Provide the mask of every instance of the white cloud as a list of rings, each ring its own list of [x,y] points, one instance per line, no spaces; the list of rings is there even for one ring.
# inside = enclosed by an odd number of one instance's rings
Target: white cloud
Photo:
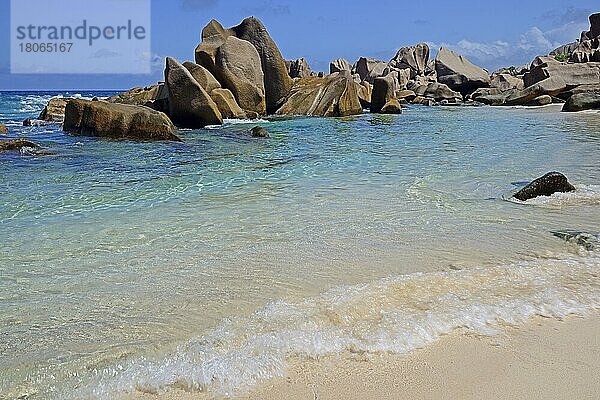
[[[564,44],[572,42],[579,38],[581,31],[588,29],[587,23],[579,23],[571,21],[563,24],[559,28],[543,31],[535,26],[522,33],[516,41],[511,42],[500,40],[489,42],[480,42],[464,39],[454,43],[428,43],[432,49],[436,50],[442,47],[446,47],[469,58],[472,62],[492,70],[511,65],[517,66],[530,63],[536,56],[545,55],[554,49]]]

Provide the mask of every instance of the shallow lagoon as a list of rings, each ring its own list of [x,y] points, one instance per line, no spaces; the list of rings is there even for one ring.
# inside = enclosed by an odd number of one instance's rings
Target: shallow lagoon
[[[0,120],[13,122],[12,129],[54,151],[53,156],[1,155],[0,163],[0,394],[10,398],[28,394],[31,398],[113,397],[133,389],[160,391],[175,385],[226,394],[283,371],[288,356],[312,356],[344,351],[409,351],[460,325],[481,332],[493,331],[496,318],[517,324],[532,313],[556,315],[598,307],[600,299],[599,255],[558,239],[549,232],[557,230],[600,231],[600,113],[561,114],[556,107],[534,109],[474,107],[407,107],[399,116],[366,115],[341,119],[276,119],[260,122],[272,136],[267,140],[250,138],[246,131],[257,123],[228,123],[219,128],[181,132],[185,143],[136,143],[67,136],[57,127],[16,127],[22,119],[35,116],[49,95],[0,93]],[[520,203],[506,200],[521,184],[554,169],[564,172],[578,189],[576,193]],[[441,294],[439,287],[453,288]]]

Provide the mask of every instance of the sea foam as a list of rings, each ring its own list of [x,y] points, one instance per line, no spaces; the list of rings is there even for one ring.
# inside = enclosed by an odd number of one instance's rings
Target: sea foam
[[[421,273],[392,277],[364,284],[334,288],[320,295],[296,302],[278,301],[269,304],[247,317],[237,317],[225,320],[209,333],[182,344],[173,352],[157,359],[141,358],[117,365],[99,372],[96,377],[74,393],[75,398],[116,398],[135,392],[162,393],[173,388],[206,392],[223,397],[240,394],[262,381],[284,375],[288,361],[291,357],[313,358],[347,352],[358,353],[387,353],[404,354],[428,345],[443,335],[459,329],[483,335],[494,335],[505,325],[520,325],[535,316],[560,318],[573,313],[583,314],[600,307],[600,254],[590,253],[584,256],[572,255],[527,261],[502,266],[433,273]]]

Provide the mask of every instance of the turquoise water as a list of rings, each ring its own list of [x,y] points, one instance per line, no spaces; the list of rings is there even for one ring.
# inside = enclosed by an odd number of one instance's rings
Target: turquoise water
[[[26,128],[18,126],[24,118],[36,116],[52,93],[1,93],[0,120],[11,128],[10,137],[27,137],[44,146],[52,155],[3,154],[0,162],[0,398],[118,398],[136,391],[159,393],[178,387],[223,396],[240,393],[260,380],[283,374],[290,357],[314,357],[347,351],[406,352],[425,345],[442,334],[461,326],[486,335],[496,331],[498,322],[521,323],[534,315],[560,316],[572,312],[584,313],[600,306],[600,255],[555,238],[549,231],[567,229],[600,233],[600,113],[563,114],[555,107],[534,109],[474,107],[408,107],[398,116],[365,115],[341,119],[294,118],[259,121],[270,133],[271,139],[251,139],[246,131],[257,123],[227,123],[222,127],[180,132],[184,143],[140,143],[69,136],[56,126]],[[565,173],[579,190],[523,203],[505,200],[524,183],[553,169]],[[81,93],[85,98],[107,93]]]

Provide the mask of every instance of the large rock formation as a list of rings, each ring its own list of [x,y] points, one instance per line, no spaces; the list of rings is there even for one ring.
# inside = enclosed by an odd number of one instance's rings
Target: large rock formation
[[[291,78],[304,78],[312,76],[312,72],[308,63],[305,58],[299,58],[299,59],[288,62],[288,72]]]
[[[557,94],[565,90],[567,86],[564,80],[560,76],[555,76],[546,79],[524,89],[524,90],[515,92],[506,99],[506,105],[524,105],[530,102],[534,99],[540,96],[545,95],[555,96]]]
[[[430,54],[428,45],[424,43],[421,43],[414,46],[403,47],[399,49],[394,57],[389,63],[390,67],[401,70],[406,69],[410,69],[410,78],[414,78],[416,76],[424,76],[429,62],[429,54]]]
[[[563,107],[561,111],[569,112],[573,112],[586,110],[593,109],[600,109],[600,92],[589,92],[585,93],[581,93],[572,95],[566,102]]]
[[[238,38],[249,42],[255,47],[259,54],[262,64],[262,69],[264,73],[264,85],[265,91],[267,112],[272,113],[283,103],[290,92],[293,82],[288,74],[285,61],[275,43],[262,23],[254,17],[250,17],[243,20],[241,24],[232,28]]]
[[[281,115],[299,115],[318,116],[337,117],[353,115],[362,113],[362,108],[358,97],[356,85],[349,72],[331,74],[325,77],[316,77],[302,78],[295,84],[289,97],[277,113]]]
[[[211,91],[210,96],[218,107],[219,111],[220,111],[223,118],[228,119],[242,119],[246,118],[246,114],[237,103],[232,93],[228,89],[218,88]]]
[[[213,20],[202,30],[202,42],[197,47],[195,53],[196,63],[202,65],[211,72],[224,87],[232,91],[238,103],[243,109],[262,114],[276,110],[290,92],[293,82],[288,73],[285,61],[277,47],[264,26],[258,19],[252,17],[246,19],[239,25],[230,29],[223,28],[221,24]],[[247,83],[251,83],[253,93],[243,93],[242,98],[238,97],[241,88],[230,85],[235,79],[236,73],[242,73],[241,80],[245,82],[242,86],[249,90]],[[226,53],[228,72],[221,71],[222,66],[218,62],[219,53],[222,57]],[[262,102],[258,99],[258,91],[262,88],[264,98]],[[259,86],[254,80],[259,74],[262,78],[262,82]],[[257,53],[252,52],[241,42],[250,44]],[[220,48],[227,44],[227,52]],[[258,65],[256,65],[255,53],[258,57]],[[239,42],[231,39],[232,37],[240,40]],[[260,104],[265,103],[264,109]]]
[[[264,81],[264,77],[261,67],[260,57],[257,51],[249,42],[239,39],[234,36],[230,36],[217,50],[215,62],[219,78],[223,84],[223,86],[231,91],[242,109],[258,113],[259,115],[263,115],[267,112],[266,105]]]
[[[481,87],[488,87],[491,79],[486,71],[468,61],[465,57],[458,55],[452,51],[442,47],[435,58],[435,65],[438,81],[447,85],[453,90],[460,92],[464,95],[468,94]]]
[[[166,61],[165,76],[165,81],[168,89],[169,103],[169,115],[176,124],[189,128],[199,128],[209,125],[222,124],[222,116],[217,106],[208,94],[185,67],[173,58],[168,57]]]
[[[66,132],[83,135],[123,139],[148,140],[161,140],[182,141],[179,137],[175,135],[175,127],[165,114],[147,107],[121,104],[102,101],[91,101],[76,99],[70,99],[67,103],[65,110],[65,117],[63,128]]]
[[[392,76],[388,75],[389,76],[375,78],[373,85],[373,90],[371,98],[371,113],[380,113],[383,107],[391,100],[395,98],[396,89],[396,83]]]
[[[521,201],[525,201],[540,196],[549,196],[558,192],[568,192],[575,191],[575,187],[568,182],[567,177],[558,172],[551,172],[533,181],[528,185],[516,193],[513,197]]]
[[[190,73],[195,80],[199,83],[206,92],[210,94],[214,89],[222,88],[217,79],[204,67],[200,65],[187,61],[182,64]]]
[[[537,57],[532,63],[528,72],[524,74],[523,79],[526,88],[551,77],[559,77],[564,80],[567,86],[576,86],[586,84],[595,84],[600,83],[600,63],[572,63],[558,62],[555,58],[543,56],[544,57]]]
[[[575,41],[564,45],[562,45],[555,49],[549,53],[549,56],[552,56],[556,58],[557,56],[562,57],[568,58],[577,48],[579,45],[579,41]]]
[[[600,62],[600,37],[596,37],[592,39],[580,42],[576,48],[571,51],[570,61],[575,63]]]
[[[593,92],[600,93],[600,83],[596,84],[586,85],[581,85],[565,90],[556,96],[562,99],[565,100],[576,94]]]
[[[343,58],[339,58],[335,60],[334,60],[330,63],[329,70],[330,68],[330,73],[333,73],[347,71],[351,71],[351,66],[347,60]]]
[[[516,76],[506,73],[493,74],[489,85],[493,88],[497,88],[501,91],[505,91],[513,89],[520,90],[524,89],[524,83],[522,79]]]
[[[376,78],[383,76],[387,65],[385,62],[370,58],[361,57],[356,63],[354,72],[360,76],[361,81],[366,81],[372,84]]]
[[[454,91],[444,84],[435,82],[433,82],[426,86],[421,86],[414,91],[417,96],[421,96],[433,99],[439,101],[446,100],[453,103],[455,102],[459,102],[463,100],[461,93]]]
[[[43,111],[39,115],[38,119],[43,121],[54,122],[62,123],[64,119],[65,108],[68,99],[61,97],[54,97],[49,100]]]

